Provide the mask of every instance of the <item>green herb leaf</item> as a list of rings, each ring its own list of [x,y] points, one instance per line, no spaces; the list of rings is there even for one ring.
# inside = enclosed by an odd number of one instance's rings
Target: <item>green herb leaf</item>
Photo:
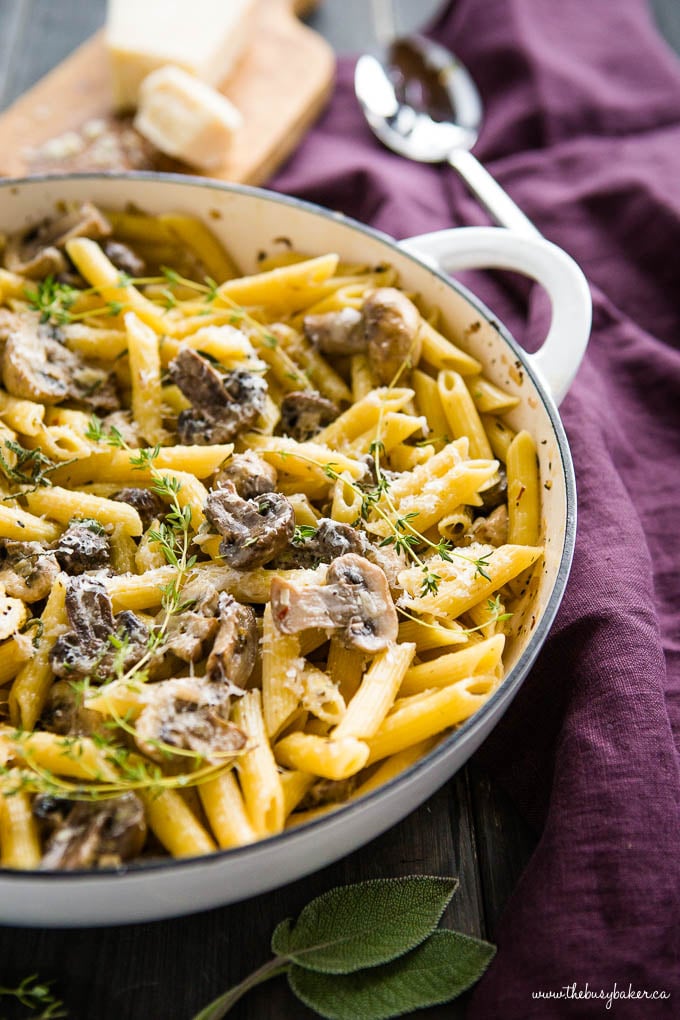
[[[457,880],[442,877],[412,876],[398,879],[381,879],[335,888],[311,901],[303,910],[294,925],[290,920],[282,922],[274,931],[271,945],[274,953],[287,957],[306,969],[335,974],[344,974],[385,963],[413,949],[432,933],[458,886]]]
[[[322,974],[293,965],[288,973],[289,986],[300,1000],[328,1020],[385,1020],[452,1000],[470,987],[481,977],[495,954],[495,948],[488,943],[449,930],[437,930],[424,942],[406,955],[384,965],[346,975]]]

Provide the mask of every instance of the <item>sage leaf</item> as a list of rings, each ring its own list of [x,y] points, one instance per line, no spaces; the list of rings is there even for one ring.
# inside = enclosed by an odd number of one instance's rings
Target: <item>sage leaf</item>
[[[411,876],[403,878],[381,879],[335,888],[314,899],[303,909],[295,923],[289,919],[278,925],[273,934],[271,944],[273,952],[293,961],[304,969],[331,974],[345,974],[386,963],[406,953],[424,941],[434,930],[458,886],[458,879],[432,876]]]
[[[384,965],[346,975],[316,973],[293,964],[288,973],[288,981],[292,991],[303,1003],[328,1020],[384,1020],[450,1001],[472,986],[483,974],[495,954],[495,947],[485,942],[449,930],[437,930],[424,942],[406,955]]]

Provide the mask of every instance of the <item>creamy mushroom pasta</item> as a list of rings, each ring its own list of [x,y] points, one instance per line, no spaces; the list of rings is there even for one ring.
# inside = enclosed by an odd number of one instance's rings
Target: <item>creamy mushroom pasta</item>
[[[263,254],[257,275],[242,276],[208,229],[192,217],[100,210],[85,202],[2,242],[0,283],[0,854],[3,867],[56,869],[119,867],[129,861],[196,855],[254,842],[356,799],[402,771],[473,714],[502,682],[506,628],[539,555],[539,489],[535,446],[527,432],[514,433],[503,417],[518,401],[483,377],[481,364],[438,332],[436,321],[400,288],[390,266],[345,265],[336,255]]]

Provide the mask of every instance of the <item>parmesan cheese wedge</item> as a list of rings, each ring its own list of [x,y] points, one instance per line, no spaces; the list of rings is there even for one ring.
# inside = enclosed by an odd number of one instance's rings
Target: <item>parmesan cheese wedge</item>
[[[114,101],[118,110],[129,110],[136,106],[141,82],[153,71],[167,64],[174,64],[213,86],[218,86],[227,78],[249,41],[257,0],[161,0],[108,0],[106,37],[112,68]]]
[[[203,169],[215,168],[224,162],[234,134],[243,121],[240,113],[231,102],[208,85],[177,67],[165,66],[151,73],[143,82],[139,91],[139,107],[134,123],[135,128],[154,145],[166,154]]]

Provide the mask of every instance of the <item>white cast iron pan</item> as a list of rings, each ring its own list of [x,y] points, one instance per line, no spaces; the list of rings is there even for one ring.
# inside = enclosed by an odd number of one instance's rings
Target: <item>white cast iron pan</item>
[[[547,552],[532,603],[514,622],[518,632],[508,649],[510,672],[483,708],[421,761],[374,793],[323,818],[251,846],[201,858],[132,866],[121,872],[44,873],[0,871],[0,924],[53,926],[105,925],[149,920],[201,910],[252,896],[299,878],[358,848],[411,812],[465,763],[506,710],[545,640],[563,594],[574,548],[576,515],[574,474],[568,446],[556,406],[568,389],[584,353],[590,329],[591,305],[587,284],[578,266],[560,249],[545,240],[518,236],[498,228],[461,228],[417,237],[401,244],[340,215],[266,191],[171,175],[75,175],[0,182],[0,232],[11,232],[31,224],[52,212],[56,201],[86,200],[118,209],[130,204],[152,213],[183,211],[205,219],[247,273],[257,271],[257,253],[278,251],[276,238],[288,238],[296,249],[317,254],[334,251],[350,262],[394,264],[403,287],[418,294],[425,308],[440,308],[445,331],[483,363],[488,378],[522,398],[509,420],[514,429],[527,428],[536,437],[543,483],[543,541]],[[539,353],[527,355],[475,296],[445,276],[444,271],[487,267],[514,269],[544,285],[552,301],[552,325]]]

